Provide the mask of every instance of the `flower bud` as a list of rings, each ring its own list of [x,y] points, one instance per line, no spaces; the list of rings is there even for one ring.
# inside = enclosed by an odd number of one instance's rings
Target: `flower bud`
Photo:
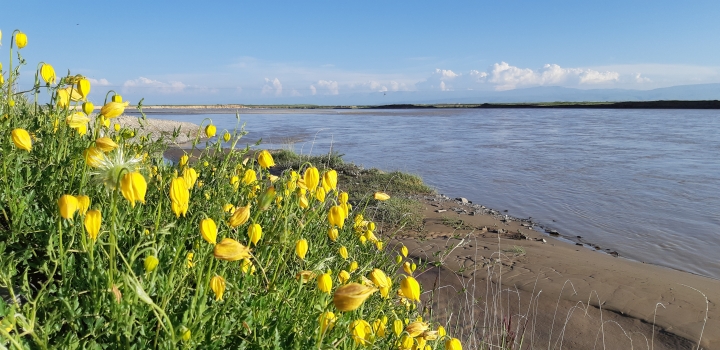
[[[205,129],[205,133],[208,138],[211,138],[215,136],[216,132],[216,127],[212,124],[208,124]]]
[[[11,131],[11,137],[13,142],[17,148],[30,152],[32,148],[32,142],[29,133],[24,129],[18,128]]]
[[[15,36],[15,42],[16,44],[18,49],[20,49],[24,48],[27,44],[27,38],[26,34],[22,33],[23,32],[18,32]]]
[[[43,63],[40,69],[40,74],[42,78],[46,83],[47,85],[54,84],[56,81],[56,74],[54,68],[49,64]]]
[[[295,251],[297,256],[302,260],[304,260],[308,250],[308,241],[305,239],[301,239],[296,242],[296,246]]]
[[[214,221],[210,218],[206,218],[201,221],[200,226],[200,232],[203,239],[209,243],[215,245],[217,237],[217,227]]]
[[[89,210],[86,214],[84,222],[84,226],[90,238],[94,241],[97,239],[102,219],[101,212],[98,210],[92,209],[94,210]]]
[[[144,261],[144,265],[145,271],[149,273],[150,272],[154,271],[157,266],[158,266],[159,262],[158,258],[154,256],[150,255],[151,256],[146,257]]]
[[[77,198],[71,195],[64,194],[60,197],[58,201],[59,210],[61,217],[72,220],[74,214],[78,208],[78,203]]]

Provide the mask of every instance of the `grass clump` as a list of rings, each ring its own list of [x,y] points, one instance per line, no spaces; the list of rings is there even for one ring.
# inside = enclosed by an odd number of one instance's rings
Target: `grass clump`
[[[336,349],[443,348],[446,342],[455,342],[424,319],[417,307],[421,290],[414,278],[393,273],[402,264],[383,252],[385,241],[374,234],[377,226],[367,209],[377,206],[376,201],[359,193],[363,201],[348,202],[348,189],[337,185],[337,172],[330,167],[343,168],[339,157],[302,159],[276,153],[277,161],[293,161],[295,168],[276,172],[273,157],[265,151],[245,159],[246,149],[226,154],[221,149],[234,149],[243,131],[208,142],[196,156],[199,140],[213,137],[216,130],[212,122],[194,137],[192,159],[186,154],[175,164],[168,164],[161,155],[172,140],[152,140],[141,136],[146,120],[142,115],[139,129],[130,129],[114,122],[128,104],[118,95],[109,93],[98,116],[88,104],[89,81],[80,75],[57,78],[51,65],[40,66],[31,94],[46,94],[49,103],[42,105],[14,88],[21,70],[10,63],[7,80],[0,85],[0,293],[0,345],[5,348],[145,348]],[[320,170],[307,161],[318,161]]]
[[[338,173],[338,181],[345,186],[350,194],[350,202],[354,205],[360,205],[365,207],[376,192],[383,192],[391,195],[391,199],[381,202],[375,202],[366,211],[372,219],[382,224],[380,231],[385,231],[402,228],[419,231],[423,228],[423,205],[414,197],[434,193],[433,189],[426,185],[419,176],[398,171],[388,172],[373,168],[369,169],[364,169],[354,164],[344,162],[341,154],[335,152],[325,155],[311,156],[298,154],[290,150],[278,150],[273,153],[279,169],[300,169],[303,164],[312,163],[327,169],[335,169]]]

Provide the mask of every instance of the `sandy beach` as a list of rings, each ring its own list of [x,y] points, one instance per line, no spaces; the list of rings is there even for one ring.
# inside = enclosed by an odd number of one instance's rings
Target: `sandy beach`
[[[447,324],[469,344],[481,337],[491,337],[499,322],[509,322],[510,326],[503,326],[524,339],[522,348],[615,349],[629,348],[648,349],[690,349],[695,348],[720,349],[720,312],[716,299],[720,281],[628,259],[587,244],[569,242],[535,230],[532,222],[516,219],[470,201],[431,195],[418,198],[424,205],[424,226],[421,231],[403,230],[384,233],[395,238],[388,245],[396,248],[403,244],[409,248],[410,256],[420,267],[414,273],[423,286],[425,304],[435,320]],[[159,130],[172,127],[174,123],[148,119],[148,126]],[[169,159],[178,158],[184,151],[175,147],[164,154]]]

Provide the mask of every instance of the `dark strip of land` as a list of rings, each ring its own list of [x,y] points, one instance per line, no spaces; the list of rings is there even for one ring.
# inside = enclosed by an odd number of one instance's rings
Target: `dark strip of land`
[[[694,101],[668,100],[663,100],[659,101],[636,101],[614,102],[559,102],[537,103],[493,103],[471,104],[396,104],[364,107],[374,109],[407,109],[430,108],[486,108],[490,109],[505,108],[565,108],[588,109],[720,109],[720,101],[716,100]]]

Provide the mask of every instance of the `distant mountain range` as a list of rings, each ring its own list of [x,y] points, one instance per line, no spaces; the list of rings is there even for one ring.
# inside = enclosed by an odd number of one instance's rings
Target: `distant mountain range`
[[[411,104],[425,104],[458,103],[466,104],[483,103],[554,102],[558,101],[569,102],[643,101],[672,100],[720,100],[720,83],[710,84],[684,85],[648,90],[612,89],[578,89],[554,86],[546,87],[536,87],[503,91],[481,91],[473,90],[451,91],[416,91],[380,92],[374,93],[306,96],[286,99],[285,103],[299,103],[329,105],[378,105],[406,103]]]

